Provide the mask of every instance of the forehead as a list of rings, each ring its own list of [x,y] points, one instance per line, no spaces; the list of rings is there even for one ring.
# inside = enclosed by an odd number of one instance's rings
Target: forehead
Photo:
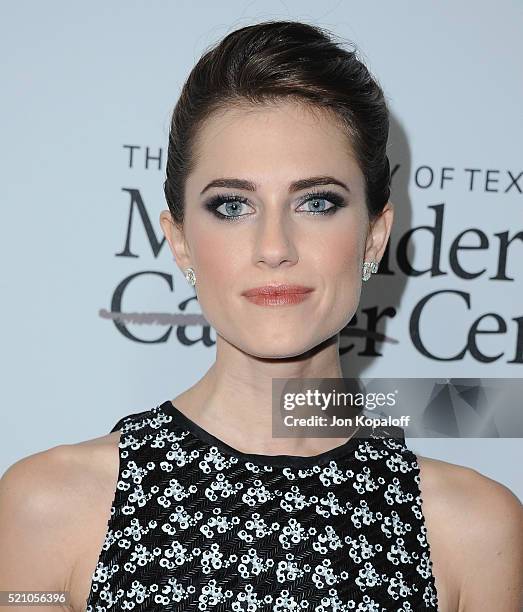
[[[333,115],[323,110],[288,101],[259,106],[242,106],[215,113],[202,125],[195,143],[194,151],[196,163],[193,171],[188,178],[188,187],[217,177],[228,176],[251,179],[260,184],[268,182],[286,184],[293,180],[308,176],[328,174],[350,182],[354,190],[363,189],[363,176],[359,168],[347,133]]]

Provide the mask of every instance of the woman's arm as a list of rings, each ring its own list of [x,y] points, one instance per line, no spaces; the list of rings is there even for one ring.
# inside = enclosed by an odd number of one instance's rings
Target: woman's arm
[[[463,484],[466,502],[461,506],[461,516],[455,518],[460,526],[460,535],[456,545],[457,566],[460,574],[460,612],[521,612],[523,608],[523,506],[517,497],[505,486],[473,470],[468,470],[466,480]]]
[[[66,591],[74,551],[69,545],[66,537],[68,521],[67,483],[64,479],[64,447],[58,446],[21,459],[9,467],[0,480],[0,591]],[[42,612],[71,609],[66,604],[62,607],[42,605],[37,608]],[[1,609],[23,611],[35,610],[34,606],[19,605]]]

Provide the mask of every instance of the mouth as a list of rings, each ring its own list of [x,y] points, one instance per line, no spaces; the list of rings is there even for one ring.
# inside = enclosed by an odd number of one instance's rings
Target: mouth
[[[250,301],[256,304],[264,306],[274,306],[291,305],[299,303],[307,299],[313,291],[313,288],[298,285],[282,284],[274,284],[254,288],[246,291],[242,294]]]

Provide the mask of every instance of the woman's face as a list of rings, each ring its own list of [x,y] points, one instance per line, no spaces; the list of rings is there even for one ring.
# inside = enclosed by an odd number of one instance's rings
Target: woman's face
[[[233,109],[211,118],[200,131],[197,147],[197,164],[186,184],[184,234],[173,226],[169,211],[161,212],[161,225],[182,272],[190,265],[196,272],[196,292],[203,315],[220,336],[246,353],[259,357],[280,358],[300,355],[339,332],[351,320],[359,302],[361,287],[361,268],[369,232],[367,258],[380,258],[390,231],[391,213],[370,234],[365,200],[364,178],[349,148],[347,137],[329,116],[290,102],[275,106],[245,110]],[[281,283],[299,285],[312,289],[301,302],[282,305],[260,305],[242,294],[252,288]],[[289,191],[291,184],[315,177],[330,177],[339,183],[327,179],[324,184],[303,188],[302,184]],[[256,190],[247,189],[246,185],[208,186],[218,179],[237,179],[252,183]]]

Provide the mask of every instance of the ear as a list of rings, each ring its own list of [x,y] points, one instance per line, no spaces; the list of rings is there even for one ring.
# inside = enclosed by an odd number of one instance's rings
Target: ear
[[[364,261],[372,260],[381,261],[390,235],[394,214],[393,204],[389,201],[385,206],[379,216],[370,223],[369,230],[366,241],[364,257]]]
[[[163,210],[160,214],[160,224],[165,237],[168,242],[175,261],[183,274],[186,268],[191,266],[191,262],[190,251],[186,241],[183,229],[180,225],[175,222],[171,214],[170,210]]]

